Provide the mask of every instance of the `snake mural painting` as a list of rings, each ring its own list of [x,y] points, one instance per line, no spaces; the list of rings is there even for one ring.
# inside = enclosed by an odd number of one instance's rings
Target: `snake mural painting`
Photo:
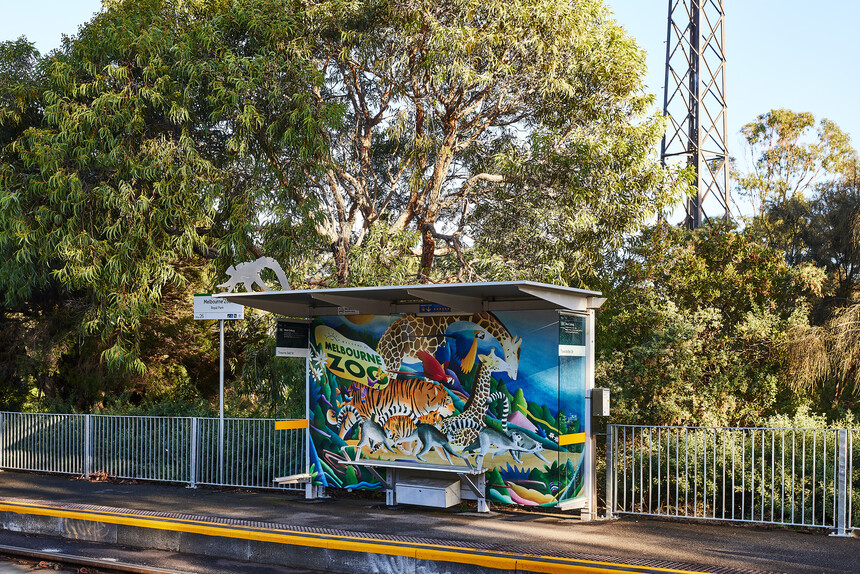
[[[585,472],[582,440],[559,440],[582,435],[585,403],[585,352],[559,355],[560,319],[556,311],[501,311],[459,315],[325,316],[316,318],[310,329],[310,418],[315,477],[322,485],[354,489],[373,489],[381,486],[365,468],[342,464],[347,459],[376,459],[452,465],[472,464],[486,469],[488,497],[492,501],[531,506],[552,506],[582,495]]]

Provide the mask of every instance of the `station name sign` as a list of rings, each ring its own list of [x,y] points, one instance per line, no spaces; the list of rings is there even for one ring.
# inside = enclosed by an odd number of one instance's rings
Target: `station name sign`
[[[240,320],[244,319],[244,305],[229,302],[226,298],[214,297],[210,294],[198,294],[194,296],[194,320]]]

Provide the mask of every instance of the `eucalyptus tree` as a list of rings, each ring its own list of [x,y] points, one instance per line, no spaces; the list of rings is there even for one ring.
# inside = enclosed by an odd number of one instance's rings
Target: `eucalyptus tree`
[[[833,293],[837,304],[842,305],[858,302],[857,294],[860,289],[860,179],[858,179],[858,164],[855,163],[845,169],[840,179],[825,186],[820,187],[817,195],[811,203],[808,224],[802,236],[810,261],[824,268],[830,276],[833,284]]]
[[[812,195],[817,185],[838,179],[840,173],[856,159],[856,152],[851,146],[849,136],[830,120],[822,119],[816,123],[814,115],[808,112],[796,112],[786,109],[773,109],[745,125],[741,131],[747,143],[750,167],[745,171],[737,171],[736,176],[739,190],[753,202],[757,215],[762,215],[770,206],[784,204],[796,198]]]
[[[858,413],[860,389],[860,289],[860,190],[856,164],[847,168],[839,180],[820,187],[817,196],[810,202],[801,236],[806,257],[827,272],[829,289],[810,316],[810,322],[796,325],[792,331],[788,347],[793,383],[800,388],[817,390],[821,400],[821,406],[835,411],[848,410]]]
[[[643,93],[644,55],[598,0],[444,0],[440,1],[332,0],[304,3],[313,50],[323,81],[313,95],[319,104],[335,104],[343,110],[342,120],[325,131],[327,147],[321,174],[308,174],[302,186],[317,198],[322,209],[316,226],[332,250],[329,266],[339,284],[356,282],[351,263],[367,247],[368,237],[412,258],[397,260],[424,280],[474,279],[484,277],[529,277],[581,282],[600,251],[640,225],[671,197],[673,189],[650,153],[664,128],[660,118],[647,112],[651,97]]]

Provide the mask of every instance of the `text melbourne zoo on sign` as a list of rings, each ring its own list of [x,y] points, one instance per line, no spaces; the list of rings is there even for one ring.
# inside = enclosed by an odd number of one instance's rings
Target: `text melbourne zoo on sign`
[[[194,320],[240,320],[244,319],[244,307],[243,305],[230,302],[223,298],[214,297],[209,294],[199,294],[194,296]]]

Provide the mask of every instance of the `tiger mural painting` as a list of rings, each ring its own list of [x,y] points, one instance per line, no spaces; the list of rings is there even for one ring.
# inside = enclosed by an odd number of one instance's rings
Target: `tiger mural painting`
[[[416,425],[423,422],[432,424],[454,413],[454,404],[447,391],[440,384],[424,379],[395,379],[382,389],[374,389],[353,385],[339,393],[343,402],[337,406],[340,411],[345,404],[351,405],[363,420],[373,419],[388,431],[400,433],[403,429],[396,429],[388,423],[392,421],[402,424],[402,417],[406,417]],[[358,421],[355,414],[341,418],[338,430],[338,435],[341,439]],[[340,412],[335,412],[333,408],[327,414],[328,423],[336,425]]]

